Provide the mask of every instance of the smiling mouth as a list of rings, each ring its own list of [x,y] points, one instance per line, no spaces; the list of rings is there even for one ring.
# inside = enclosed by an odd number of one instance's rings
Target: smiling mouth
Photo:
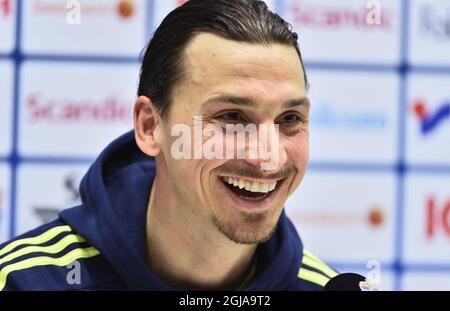
[[[284,180],[280,180],[269,182],[260,183],[243,179],[237,177],[221,176],[220,179],[227,189],[228,189],[235,195],[241,199],[249,201],[262,201],[266,199],[275,193]]]

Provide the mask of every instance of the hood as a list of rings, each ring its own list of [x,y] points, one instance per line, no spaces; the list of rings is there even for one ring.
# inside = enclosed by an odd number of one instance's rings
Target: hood
[[[173,288],[163,282],[150,270],[145,261],[146,241],[146,211],[152,183],[156,170],[154,159],[142,153],[135,143],[134,132],[130,131],[110,144],[100,155],[92,165],[82,180],[80,187],[82,205],[62,212],[60,216],[62,220],[71,226],[93,246],[97,248],[108,262],[118,274],[123,282],[130,290],[179,290],[179,288]],[[303,250],[303,245],[293,225],[283,211],[276,232],[268,241],[258,246],[254,260],[256,271],[255,277],[246,290],[279,290],[288,289],[290,284],[295,282],[300,267]]]

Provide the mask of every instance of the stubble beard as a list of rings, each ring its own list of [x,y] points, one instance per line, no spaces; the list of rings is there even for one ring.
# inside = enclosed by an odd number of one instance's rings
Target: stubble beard
[[[214,226],[226,237],[230,240],[238,244],[252,245],[253,244],[260,244],[268,241],[275,232],[278,224],[279,216],[274,220],[273,210],[262,213],[250,213],[240,212],[236,220],[228,220],[221,217],[214,213],[211,214],[211,218]]]

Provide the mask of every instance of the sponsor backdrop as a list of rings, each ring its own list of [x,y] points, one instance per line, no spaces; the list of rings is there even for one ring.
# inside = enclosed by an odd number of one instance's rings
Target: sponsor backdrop
[[[301,186],[288,201],[286,209],[294,221],[307,248],[341,271],[353,271],[376,277],[383,290],[426,289],[450,290],[450,0],[384,0],[376,1],[354,0],[273,0],[266,3],[290,22],[298,33],[310,82],[311,114],[311,161],[309,170]],[[185,1],[167,0],[104,0],[74,1],[52,0],[0,0],[0,241],[4,241],[56,217],[59,210],[79,203],[78,184],[95,156],[112,140],[132,127],[132,108],[136,95],[139,70],[139,55],[156,27],[168,12]]]

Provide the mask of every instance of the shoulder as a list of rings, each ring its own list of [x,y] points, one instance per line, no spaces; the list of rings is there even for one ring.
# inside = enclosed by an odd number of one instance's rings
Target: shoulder
[[[321,290],[328,282],[332,278],[340,274],[335,270],[333,269],[317,257],[307,250],[303,250],[301,265],[297,274],[298,282],[297,286],[302,290]]]
[[[89,288],[95,286],[98,280],[102,278],[102,270],[106,264],[99,251],[78,234],[69,226],[58,219],[28,232],[0,245],[0,290],[69,290]],[[93,274],[93,270],[99,272]]]

